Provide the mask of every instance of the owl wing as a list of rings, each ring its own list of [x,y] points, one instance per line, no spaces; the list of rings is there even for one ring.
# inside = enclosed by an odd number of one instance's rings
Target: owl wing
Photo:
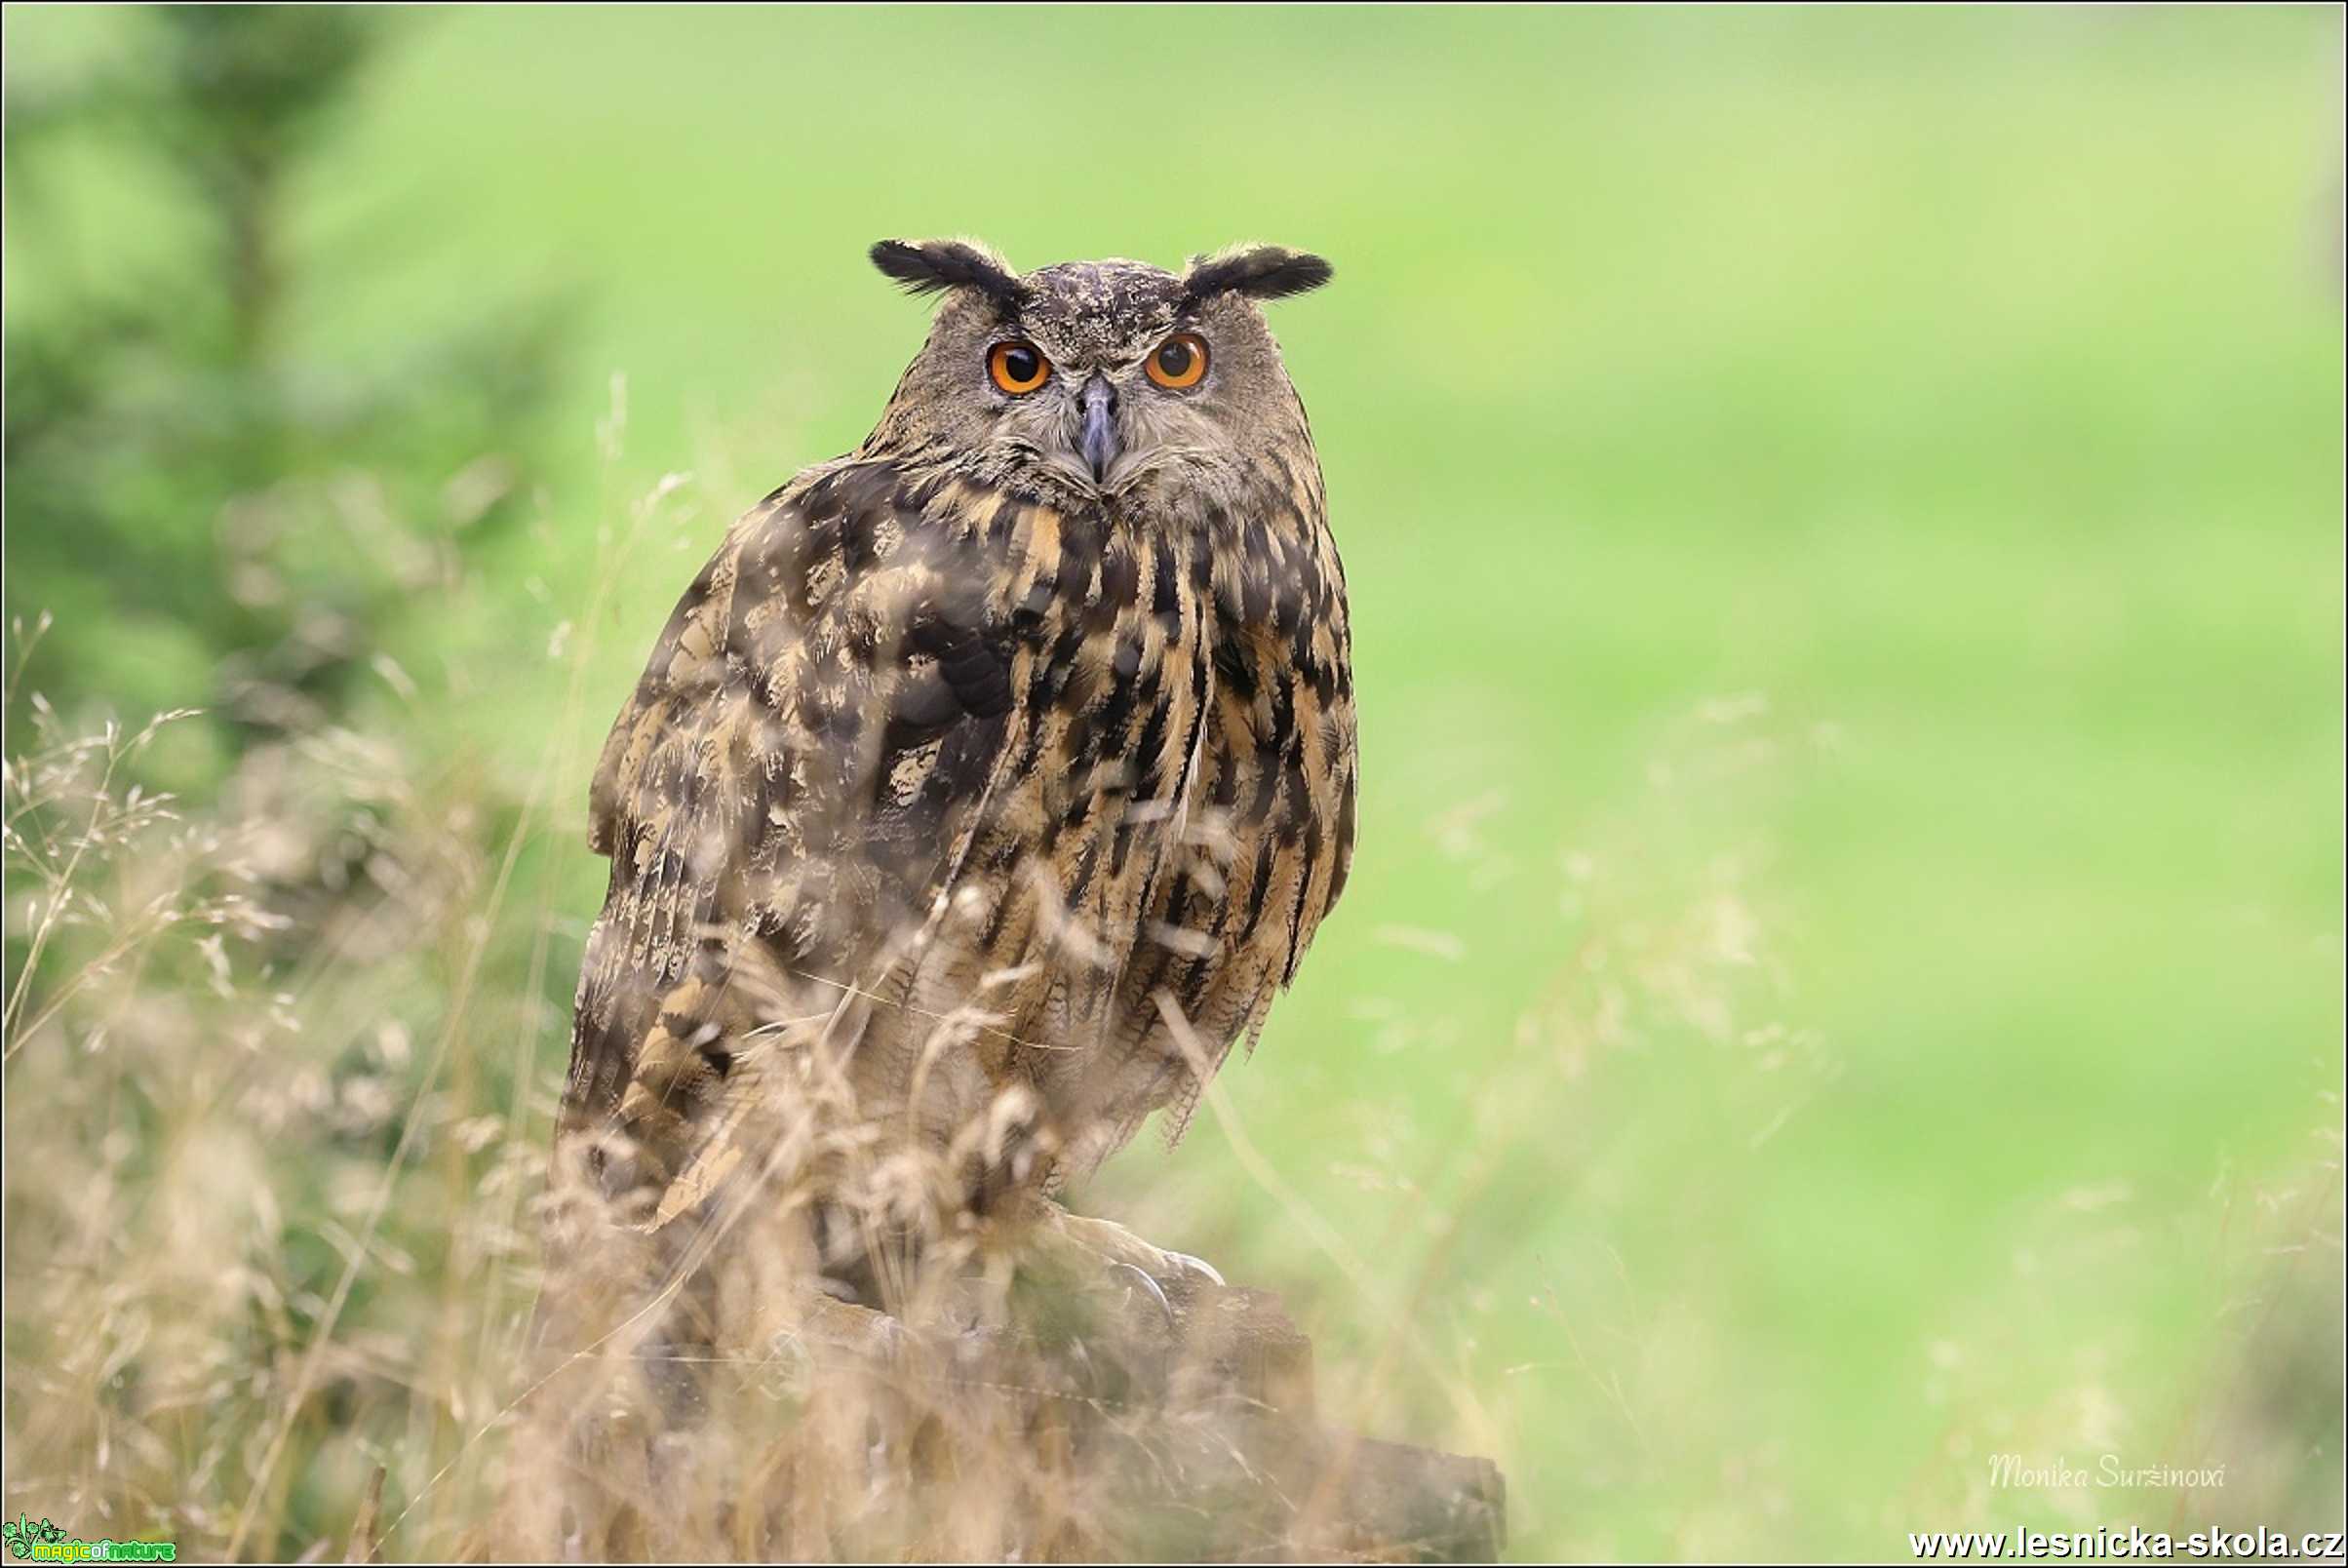
[[[916,478],[889,462],[849,460],[809,471],[743,516],[677,608],[605,745],[590,792],[590,844],[612,859],[609,890],[583,965],[562,1125],[568,1133],[616,1123],[635,1179],[606,1177],[605,1186],[662,1186],[693,1157],[747,1042],[779,1016],[855,999],[880,955],[929,921],[984,815],[994,783],[1015,752],[1013,670],[1021,644],[1056,633],[1046,606],[1012,602],[1019,584],[999,569],[1010,541],[999,497],[961,484]]]

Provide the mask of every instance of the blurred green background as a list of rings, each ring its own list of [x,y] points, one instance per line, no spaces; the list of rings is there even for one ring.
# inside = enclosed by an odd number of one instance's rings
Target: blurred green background
[[[224,176],[155,119],[74,107],[175,47],[153,15],[10,7],[8,609],[59,619],[29,679],[62,711],[215,708],[152,765],[200,800],[284,713],[236,703],[258,661],[336,723],[398,732],[432,770],[548,785],[516,873],[545,893],[550,957],[511,979],[551,1000],[523,1045],[542,1110],[564,1056],[561,1011],[601,874],[582,846],[585,765],[669,607],[736,510],[867,431],[925,324],[861,258],[881,235],[979,234],[1022,266],[1116,254],[1166,263],[1242,238],[1319,250],[1338,281],[1272,313],[1318,440],[1353,601],[1365,790],[1355,880],[1262,1043],[1179,1151],[1137,1145],[1084,1200],[1286,1296],[1320,1337],[1326,1403],[1380,1433],[1499,1454],[1520,1555],[1889,1554],[1922,1527],[2338,1522],[2343,602],[2340,25],[2337,11],[474,10],[377,17],[346,83],[299,120],[301,152],[274,174],[266,324],[248,332],[222,289],[222,225],[253,150],[230,135]],[[287,476],[370,475],[385,549],[315,540],[297,507],[256,560],[240,521]],[[1987,1487],[1994,1455],[2230,1467],[2222,1488],[2069,1492]],[[77,330],[177,296],[205,346],[87,352]],[[64,446],[20,443],[40,342],[87,381]],[[156,405],[199,433],[133,458]],[[311,603],[338,606],[340,632],[290,654]],[[237,425],[255,376],[283,402]]]

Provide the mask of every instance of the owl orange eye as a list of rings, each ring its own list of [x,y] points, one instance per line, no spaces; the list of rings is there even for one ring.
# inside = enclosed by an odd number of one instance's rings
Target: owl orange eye
[[[1195,333],[1182,333],[1168,338],[1153,353],[1147,363],[1147,373],[1152,381],[1163,388],[1181,390],[1196,385],[1204,375],[1209,361],[1206,342]]]
[[[1006,394],[1021,395],[1033,392],[1044,384],[1050,373],[1050,364],[1035,346],[1024,341],[1014,340],[996,344],[988,356],[989,371],[995,384]]]

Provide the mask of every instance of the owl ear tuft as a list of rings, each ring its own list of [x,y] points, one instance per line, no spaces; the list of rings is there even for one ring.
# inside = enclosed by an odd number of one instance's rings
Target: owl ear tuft
[[[958,287],[973,287],[1003,303],[1015,305],[1023,294],[1018,278],[1001,259],[978,245],[959,240],[905,241],[883,239],[873,246],[868,255],[877,268],[915,294],[927,294]]]
[[[1316,255],[1272,245],[1239,246],[1208,257],[1194,259],[1184,281],[1194,302],[1224,292],[1237,292],[1257,299],[1279,299],[1307,293],[1327,283],[1333,275],[1332,265]]]

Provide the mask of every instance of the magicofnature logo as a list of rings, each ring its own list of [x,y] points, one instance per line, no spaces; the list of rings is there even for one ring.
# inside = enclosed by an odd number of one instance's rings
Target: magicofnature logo
[[[13,1559],[51,1562],[81,1562],[176,1561],[176,1542],[99,1540],[95,1542],[73,1537],[46,1517],[36,1522],[21,1513],[17,1519],[0,1521],[0,1542]]]

